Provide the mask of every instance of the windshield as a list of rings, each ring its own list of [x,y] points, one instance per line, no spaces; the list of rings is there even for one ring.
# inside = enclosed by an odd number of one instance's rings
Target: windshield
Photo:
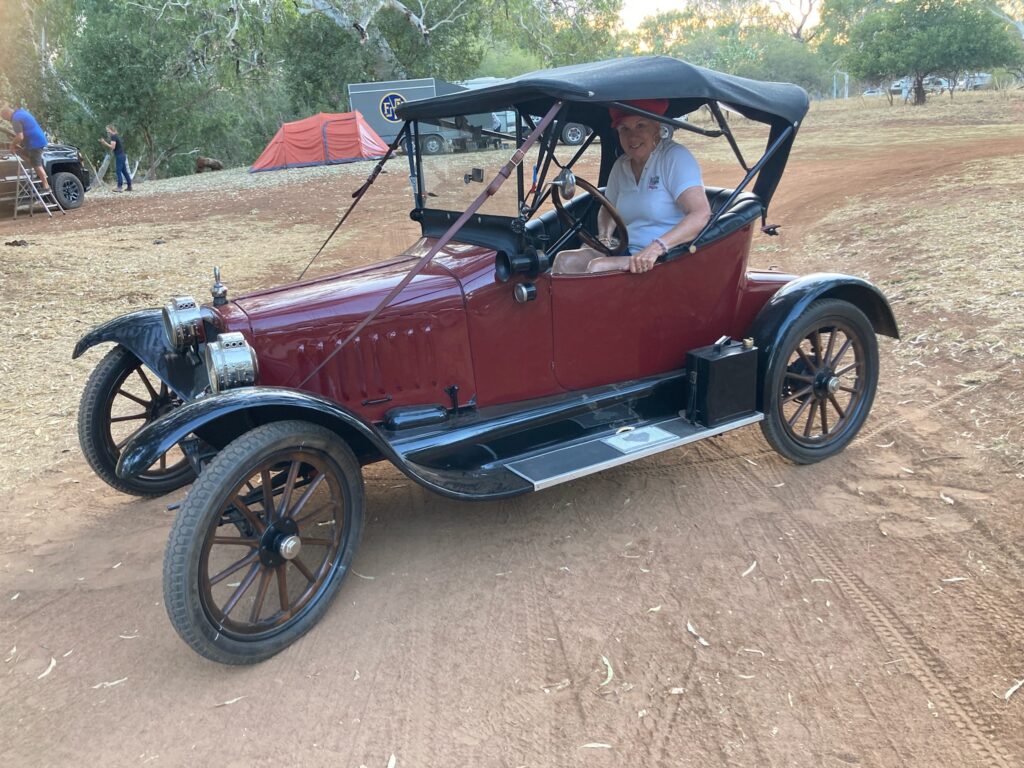
[[[424,203],[427,208],[461,212],[481,193],[510,159],[515,151],[515,111],[453,117],[430,122],[419,122],[419,142],[422,161],[422,181],[427,196]],[[514,170],[498,192],[487,200],[479,210],[481,214],[515,217],[519,214],[519,186],[517,175]],[[532,200],[531,190],[541,170],[538,165],[539,145],[537,141],[527,153],[522,164],[523,192],[528,202]],[[573,168],[596,183],[600,162],[599,145],[589,148]],[[558,143],[548,173],[548,181],[573,159],[580,147]]]

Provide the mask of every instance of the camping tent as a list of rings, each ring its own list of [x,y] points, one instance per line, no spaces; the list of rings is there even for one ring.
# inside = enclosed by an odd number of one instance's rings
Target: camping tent
[[[255,172],[325,164],[344,163],[381,157],[387,152],[387,146],[367,123],[359,111],[345,113],[320,113],[304,119],[283,124],[274,137],[249,170]]]

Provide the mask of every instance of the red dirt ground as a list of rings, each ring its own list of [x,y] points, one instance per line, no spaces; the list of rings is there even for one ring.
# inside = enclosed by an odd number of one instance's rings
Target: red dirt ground
[[[457,503],[429,494],[386,465],[366,470],[368,519],[352,574],[321,623],[291,648],[257,667],[230,670],[197,657],[176,637],[162,607],[161,563],[174,497],[143,502],[117,494],[92,475],[78,453],[5,499],[0,578],[0,759],[7,766],[117,765],[318,766],[433,766],[1018,766],[1024,761],[1023,694],[1006,695],[1024,675],[1024,620],[1016,607],[1024,593],[1024,542],[1020,517],[1021,470],[1003,455],[980,449],[953,360],[937,357],[926,370],[898,365],[900,345],[883,339],[880,393],[866,428],[846,452],[817,466],[795,467],[770,451],[757,428],[746,429],[526,497],[488,504]],[[971,162],[1020,155],[1020,133],[975,141],[795,154],[769,218],[786,226],[754,259],[798,272],[840,270],[886,282],[900,266],[878,260],[855,232],[822,221],[850,198],[866,194],[892,203]],[[94,199],[59,228],[92,233],[127,222],[186,228],[207,216],[237,217],[259,208],[284,228],[302,222],[332,227],[336,213],[307,206],[319,195],[343,198],[354,185],[327,177],[231,199],[210,192]],[[822,263],[801,247],[812,234],[834,236],[851,246],[847,264]],[[402,222],[406,179],[398,173],[381,177],[387,193],[372,204]],[[374,221],[358,222],[372,256],[383,256],[411,225],[374,241]],[[986,391],[1021,393],[1019,362],[1009,362]],[[894,302],[905,340],[928,328],[934,317],[905,312]],[[0,231],[44,242],[52,224],[38,218]],[[708,178],[725,177],[726,166],[707,164]]]

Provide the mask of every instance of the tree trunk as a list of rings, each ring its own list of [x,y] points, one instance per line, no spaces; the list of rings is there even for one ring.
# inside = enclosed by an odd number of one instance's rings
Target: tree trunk
[[[923,84],[924,76],[916,76],[915,79],[913,88],[914,96],[914,100],[913,104],[916,106],[924,105],[926,102],[926,93]]]

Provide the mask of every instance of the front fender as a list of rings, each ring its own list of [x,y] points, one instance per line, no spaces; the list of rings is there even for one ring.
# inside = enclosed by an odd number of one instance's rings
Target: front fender
[[[207,374],[201,361],[197,356],[180,354],[170,347],[163,329],[161,310],[155,308],[133,312],[113,319],[91,330],[76,343],[72,355],[72,359],[77,359],[88,349],[100,343],[111,342],[125,347],[148,367],[179,397],[187,401],[195,399],[207,386]]]
[[[763,307],[751,325],[747,335],[753,338],[759,349],[758,367],[759,381],[763,383],[764,377],[784,335],[792,323],[816,300],[830,298],[845,300],[858,307],[867,317],[877,333],[899,339],[899,332],[893,312],[885,296],[875,285],[861,278],[837,273],[814,273],[796,279],[783,286]],[[763,387],[758,387],[758,407],[763,409]]]
[[[142,473],[161,456],[191,433],[201,431],[207,442],[215,441],[221,447],[254,426],[279,420],[298,419],[321,424],[335,430],[349,441],[357,455],[376,450],[398,464],[402,460],[373,427],[331,400],[306,392],[278,387],[246,387],[198,399],[179,407],[139,431],[123,448],[116,470],[118,476],[128,478]]]

